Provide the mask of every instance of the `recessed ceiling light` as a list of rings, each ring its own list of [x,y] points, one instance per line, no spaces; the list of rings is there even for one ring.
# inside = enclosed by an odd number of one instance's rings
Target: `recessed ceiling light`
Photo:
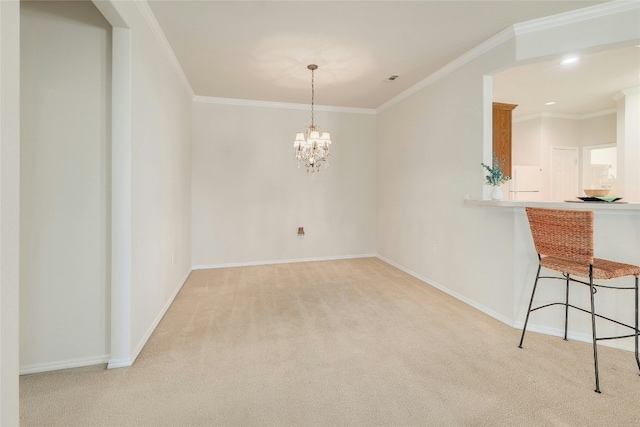
[[[547,102],[543,105],[547,105],[548,106],[556,104],[556,101],[550,101],[548,102]]]
[[[561,65],[568,65],[576,63],[581,60],[580,59],[580,58],[576,56],[572,56],[574,57],[569,57],[564,59],[561,61]]]

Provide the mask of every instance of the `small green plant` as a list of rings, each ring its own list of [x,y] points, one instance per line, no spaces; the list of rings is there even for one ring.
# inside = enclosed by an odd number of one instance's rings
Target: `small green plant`
[[[505,162],[500,163],[497,157],[494,152],[493,159],[493,166],[489,166],[483,163],[480,164],[487,170],[488,174],[486,177],[486,184],[493,186],[497,186],[506,182],[512,179],[508,176],[503,175],[503,169]]]

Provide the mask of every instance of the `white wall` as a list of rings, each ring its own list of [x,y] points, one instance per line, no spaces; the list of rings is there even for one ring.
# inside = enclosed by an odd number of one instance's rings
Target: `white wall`
[[[0,426],[17,426],[19,422],[19,386],[18,381],[19,359],[18,355],[19,341],[18,317],[19,313],[19,204],[20,119],[20,77],[19,66],[20,60],[19,1],[0,1],[0,187]]]
[[[480,163],[490,161],[491,149],[485,153],[483,143],[485,138],[484,125],[491,126],[491,91],[483,92],[483,75],[499,65],[513,59],[514,41],[507,41],[412,96],[378,114],[378,129],[377,252],[385,259],[505,321],[512,318],[513,304],[512,274],[513,225],[510,211],[466,208],[462,202],[466,194],[473,199],[482,198],[483,173]]]
[[[514,121],[512,127],[512,161],[513,165],[535,166],[540,166],[541,156],[541,139],[542,117],[536,117],[528,120],[518,121]]]
[[[108,338],[109,317],[107,299],[109,292],[109,156],[111,37],[110,26],[91,2],[21,2],[21,219],[20,360],[22,372],[26,372],[105,362],[109,353]]]
[[[587,118],[580,120],[580,146],[586,146],[608,144],[616,142],[616,116],[615,112],[610,114],[605,114]]]
[[[316,122],[322,130],[330,130],[333,141],[329,167],[313,175],[298,167],[294,155],[293,140],[296,132],[303,130],[310,121],[310,110],[242,105],[226,105],[195,101],[193,120],[192,192],[193,266],[200,267],[291,260],[368,255],[375,253],[375,188],[376,178],[375,115],[368,114],[316,111]],[[305,237],[297,237],[297,229],[304,226]]]

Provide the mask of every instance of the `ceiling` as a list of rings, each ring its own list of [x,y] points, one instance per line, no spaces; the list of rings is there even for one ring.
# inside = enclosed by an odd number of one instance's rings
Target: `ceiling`
[[[604,2],[575,0],[567,1],[456,1],[244,1],[148,0],[150,7],[179,61],[196,95],[202,96],[304,104],[310,101],[310,71],[305,67],[313,62],[320,67],[315,73],[316,103],[322,105],[375,109],[488,39],[517,23],[585,7]],[[499,79],[518,80],[520,70],[526,79],[541,78],[554,64],[547,64],[547,68],[523,68],[502,73]],[[511,86],[521,89],[517,94],[501,101],[518,103],[525,112],[523,86],[530,87],[534,85],[498,84],[497,89],[501,91]],[[567,84],[558,84],[555,89],[562,90],[568,88]],[[386,80],[393,74],[400,75],[394,82]]]

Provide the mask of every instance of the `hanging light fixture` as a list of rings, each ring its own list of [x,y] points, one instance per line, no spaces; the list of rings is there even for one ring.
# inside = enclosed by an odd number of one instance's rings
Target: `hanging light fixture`
[[[315,64],[311,64],[306,67],[311,71],[311,86],[312,90],[311,105],[311,125],[306,128],[305,132],[300,132],[296,134],[294,142],[295,154],[299,166],[304,163],[307,169],[307,173],[314,173],[320,171],[320,166],[325,163],[330,155],[330,150],[331,140],[329,132],[321,132],[314,122],[314,99],[315,95],[314,88],[314,71],[319,67]],[[327,167],[328,163],[324,166]]]

